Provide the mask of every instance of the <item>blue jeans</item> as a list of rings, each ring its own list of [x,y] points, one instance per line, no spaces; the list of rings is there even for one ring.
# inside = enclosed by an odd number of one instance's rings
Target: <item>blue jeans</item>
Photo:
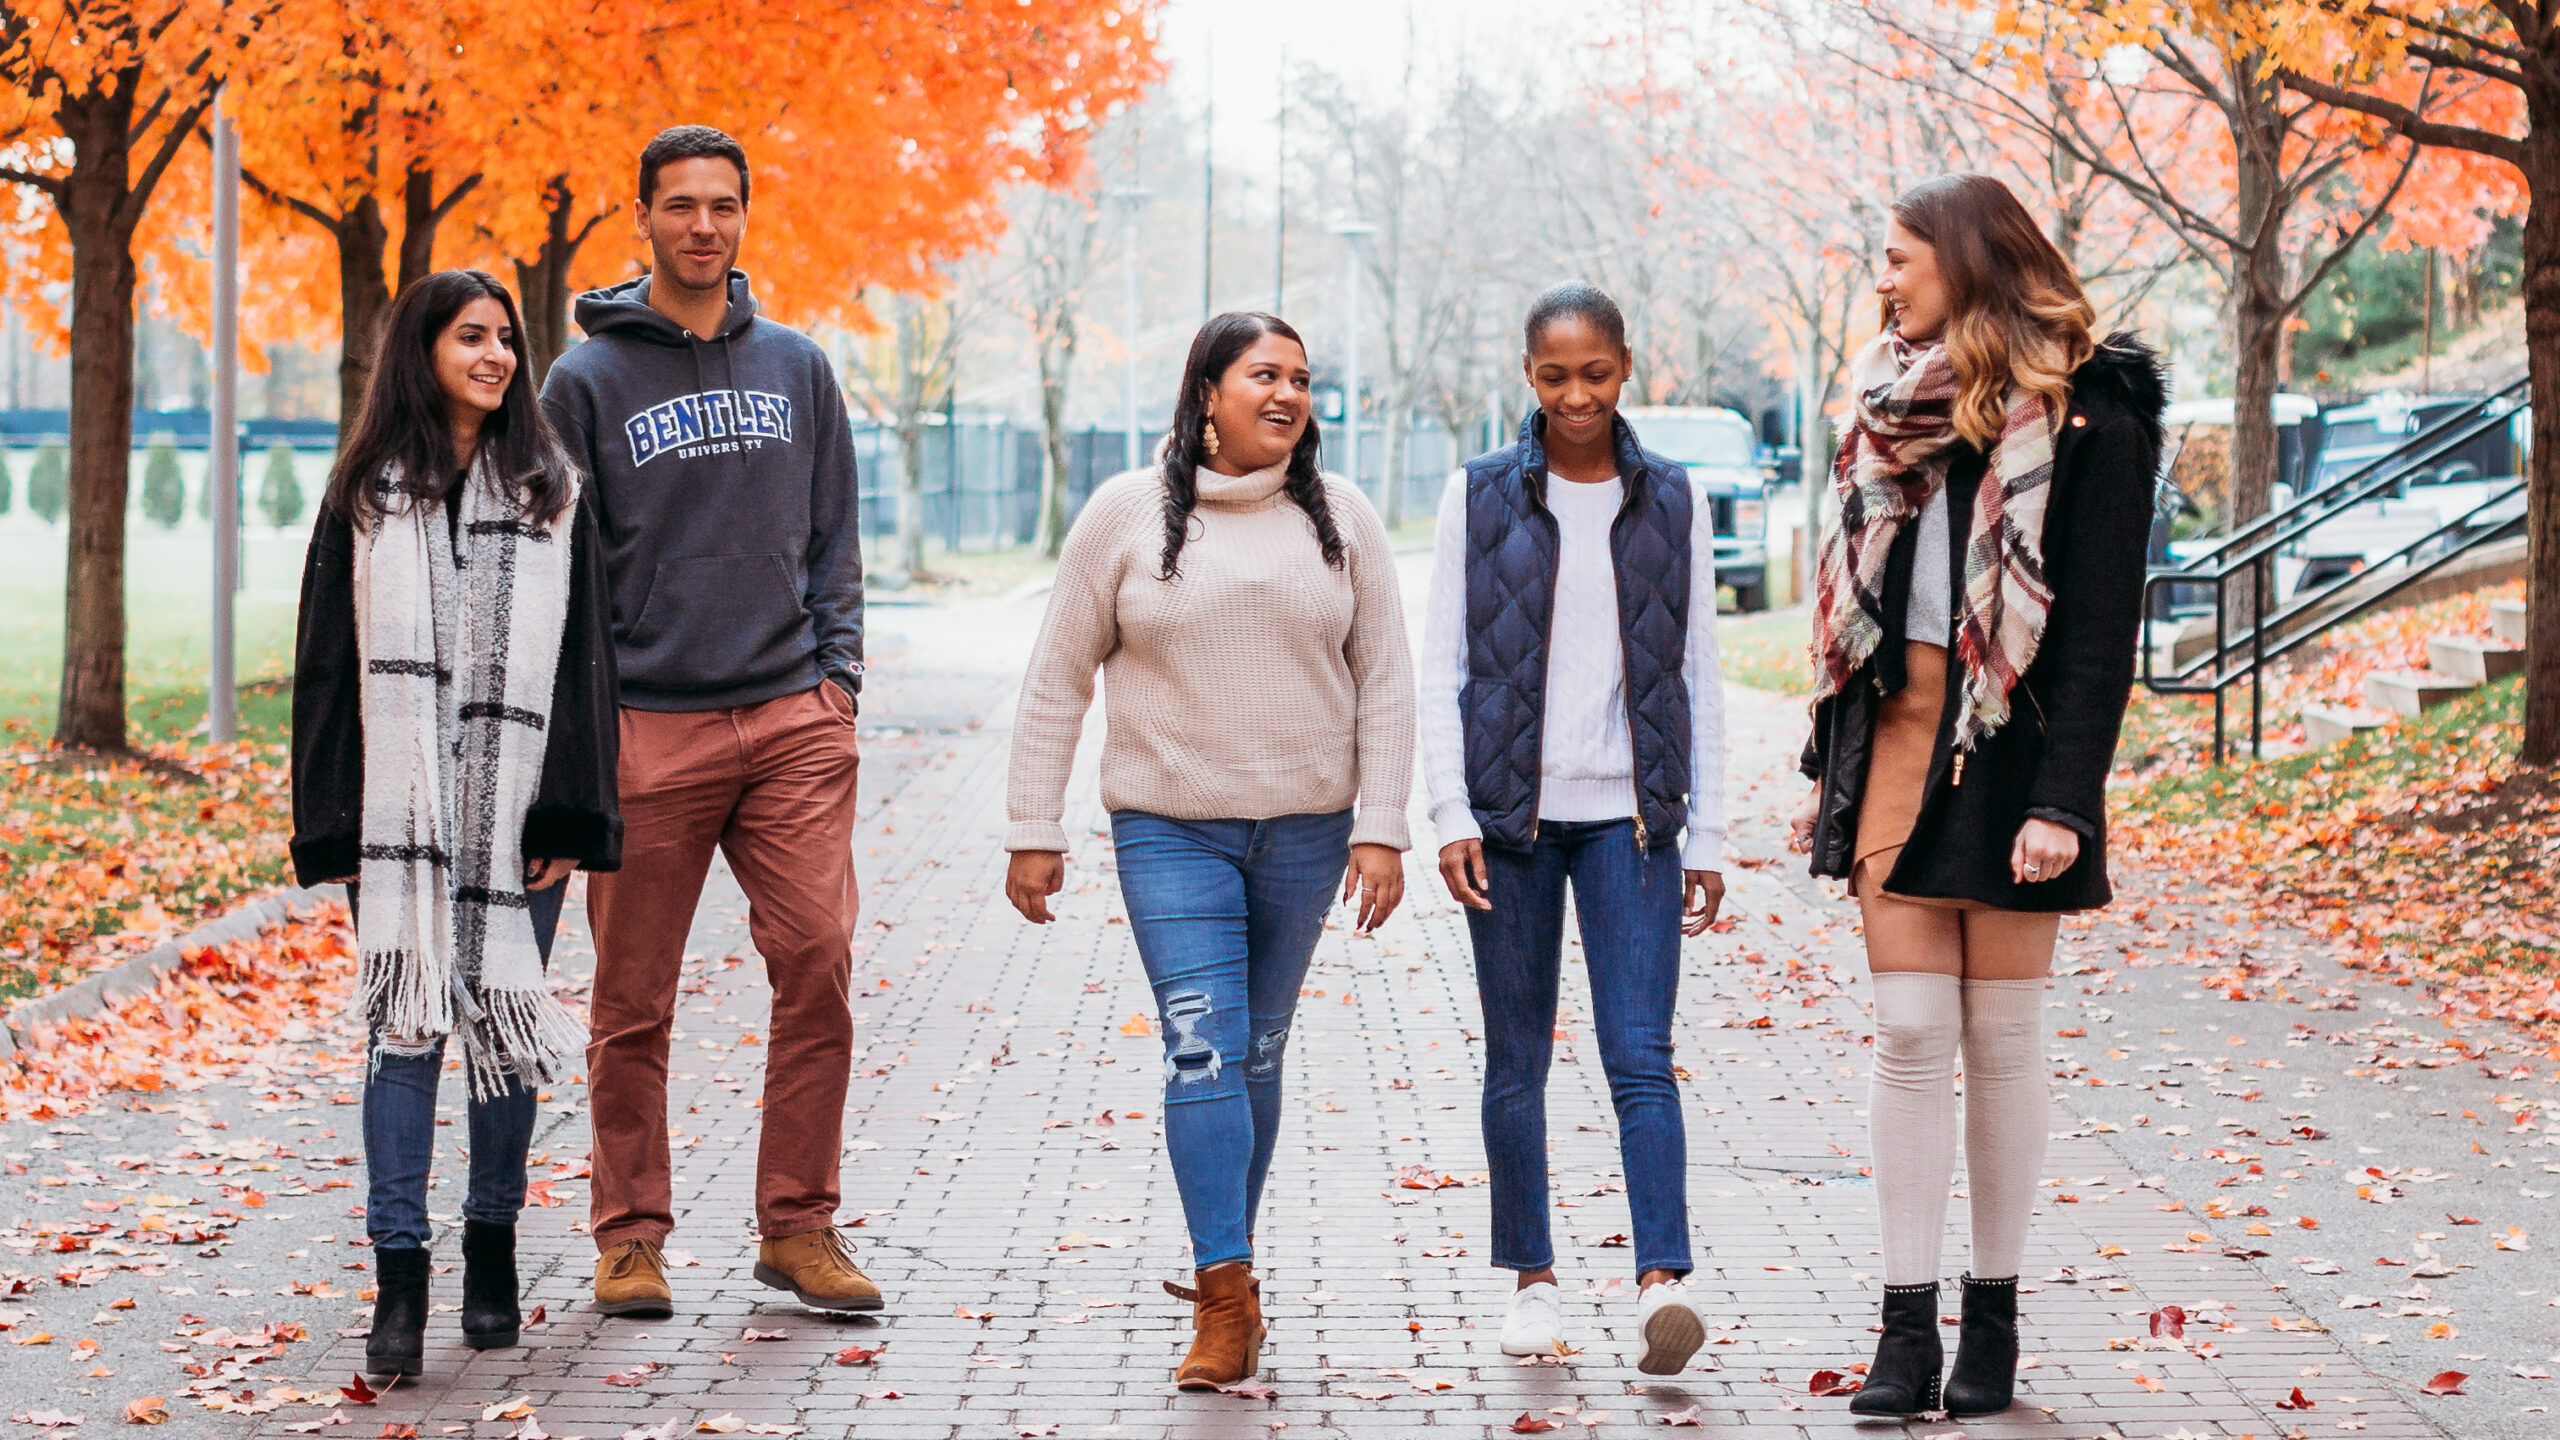
[[[385,1053],[371,1035],[362,1113],[368,1181],[367,1232],[376,1249],[426,1249],[431,1237],[425,1195],[435,1146],[435,1110],[446,1042],[440,1036],[426,1053],[413,1056]],[[528,1149],[536,1121],[536,1095],[511,1073],[506,1091],[490,1100],[468,1100],[469,1180],[462,1212],[468,1220],[514,1225],[526,1194]],[[528,892],[536,942],[546,964],[560,916],[567,883]],[[358,903],[358,885],[347,886],[351,914]]]
[[[1671,1023],[1678,985],[1683,877],[1676,842],[1639,852],[1631,820],[1542,823],[1530,849],[1485,847],[1492,911],[1467,910],[1484,1019],[1487,1069],[1480,1116],[1492,1181],[1493,1265],[1527,1272],[1553,1265],[1548,1212],[1549,1179],[1544,1098],[1558,1001],[1566,888],[1570,882],[1580,922],[1597,1044],[1617,1115],[1638,1275],[1657,1269],[1685,1274],[1692,1268],[1685,1197],[1685,1129],[1672,1068]]]
[[[1351,812],[1254,820],[1186,821],[1122,810],[1111,817],[1121,885],[1136,943],[1159,1007],[1166,1059],[1164,1111],[1167,1147],[1199,1267],[1252,1259],[1250,1236],[1277,1139],[1285,1048],[1301,982],[1348,863]]]

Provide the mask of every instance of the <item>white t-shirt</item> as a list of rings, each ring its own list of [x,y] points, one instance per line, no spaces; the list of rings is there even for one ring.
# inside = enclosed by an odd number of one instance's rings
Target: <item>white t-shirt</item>
[[[1582,484],[1550,475],[1544,497],[1558,524],[1560,548],[1545,694],[1539,817],[1557,821],[1611,820],[1635,814],[1636,796],[1610,531],[1625,496],[1622,480]],[[1441,844],[1481,837],[1467,796],[1460,701],[1468,668],[1465,622],[1466,478],[1462,470],[1444,485],[1423,643],[1419,712],[1431,812]],[[1694,492],[1689,630],[1681,668],[1691,700],[1692,786],[1682,856],[1683,869],[1720,869],[1724,834],[1722,810],[1722,684],[1715,637],[1716,592],[1712,506]]]

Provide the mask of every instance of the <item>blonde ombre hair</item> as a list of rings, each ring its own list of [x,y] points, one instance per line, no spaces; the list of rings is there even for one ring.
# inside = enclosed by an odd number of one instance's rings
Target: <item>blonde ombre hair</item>
[[[1950,174],[1927,180],[1906,191],[1892,203],[1892,216],[1914,237],[1932,246],[1951,306],[1943,338],[1959,385],[1952,423],[1964,438],[1987,450],[2005,426],[2008,393],[2013,386],[2042,396],[2057,420],[2069,404],[2072,374],[2094,354],[2095,313],[2068,264],[2004,183],[1983,174]],[[1881,322],[1890,329],[1894,317],[1887,303]]]

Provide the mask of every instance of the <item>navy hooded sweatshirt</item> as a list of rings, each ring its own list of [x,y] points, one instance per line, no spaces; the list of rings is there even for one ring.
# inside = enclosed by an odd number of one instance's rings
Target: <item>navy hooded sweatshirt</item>
[[[574,317],[588,338],[554,362],[541,401],[560,438],[592,478],[587,488],[609,574],[621,703],[645,711],[697,711],[756,704],[833,680],[858,697],[863,651],[863,597],[855,455],[841,392],[824,351],[800,332],[759,317],[746,274],[732,271],[727,311],[715,336],[697,337],[648,305],[648,277],[578,296]]]

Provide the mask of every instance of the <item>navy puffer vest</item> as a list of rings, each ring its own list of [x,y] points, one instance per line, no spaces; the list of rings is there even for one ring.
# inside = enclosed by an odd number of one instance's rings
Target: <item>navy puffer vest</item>
[[[1465,590],[1468,666],[1462,697],[1465,772],[1470,804],[1487,844],[1524,849],[1535,840],[1540,795],[1548,653],[1560,548],[1558,525],[1547,505],[1542,412],[1531,413],[1516,444],[1468,462]],[[1622,416],[1614,421],[1615,448],[1626,497],[1611,530],[1639,831],[1648,846],[1670,843],[1685,823],[1691,782],[1691,710],[1682,667],[1689,621],[1693,496],[1684,468],[1642,449]]]

